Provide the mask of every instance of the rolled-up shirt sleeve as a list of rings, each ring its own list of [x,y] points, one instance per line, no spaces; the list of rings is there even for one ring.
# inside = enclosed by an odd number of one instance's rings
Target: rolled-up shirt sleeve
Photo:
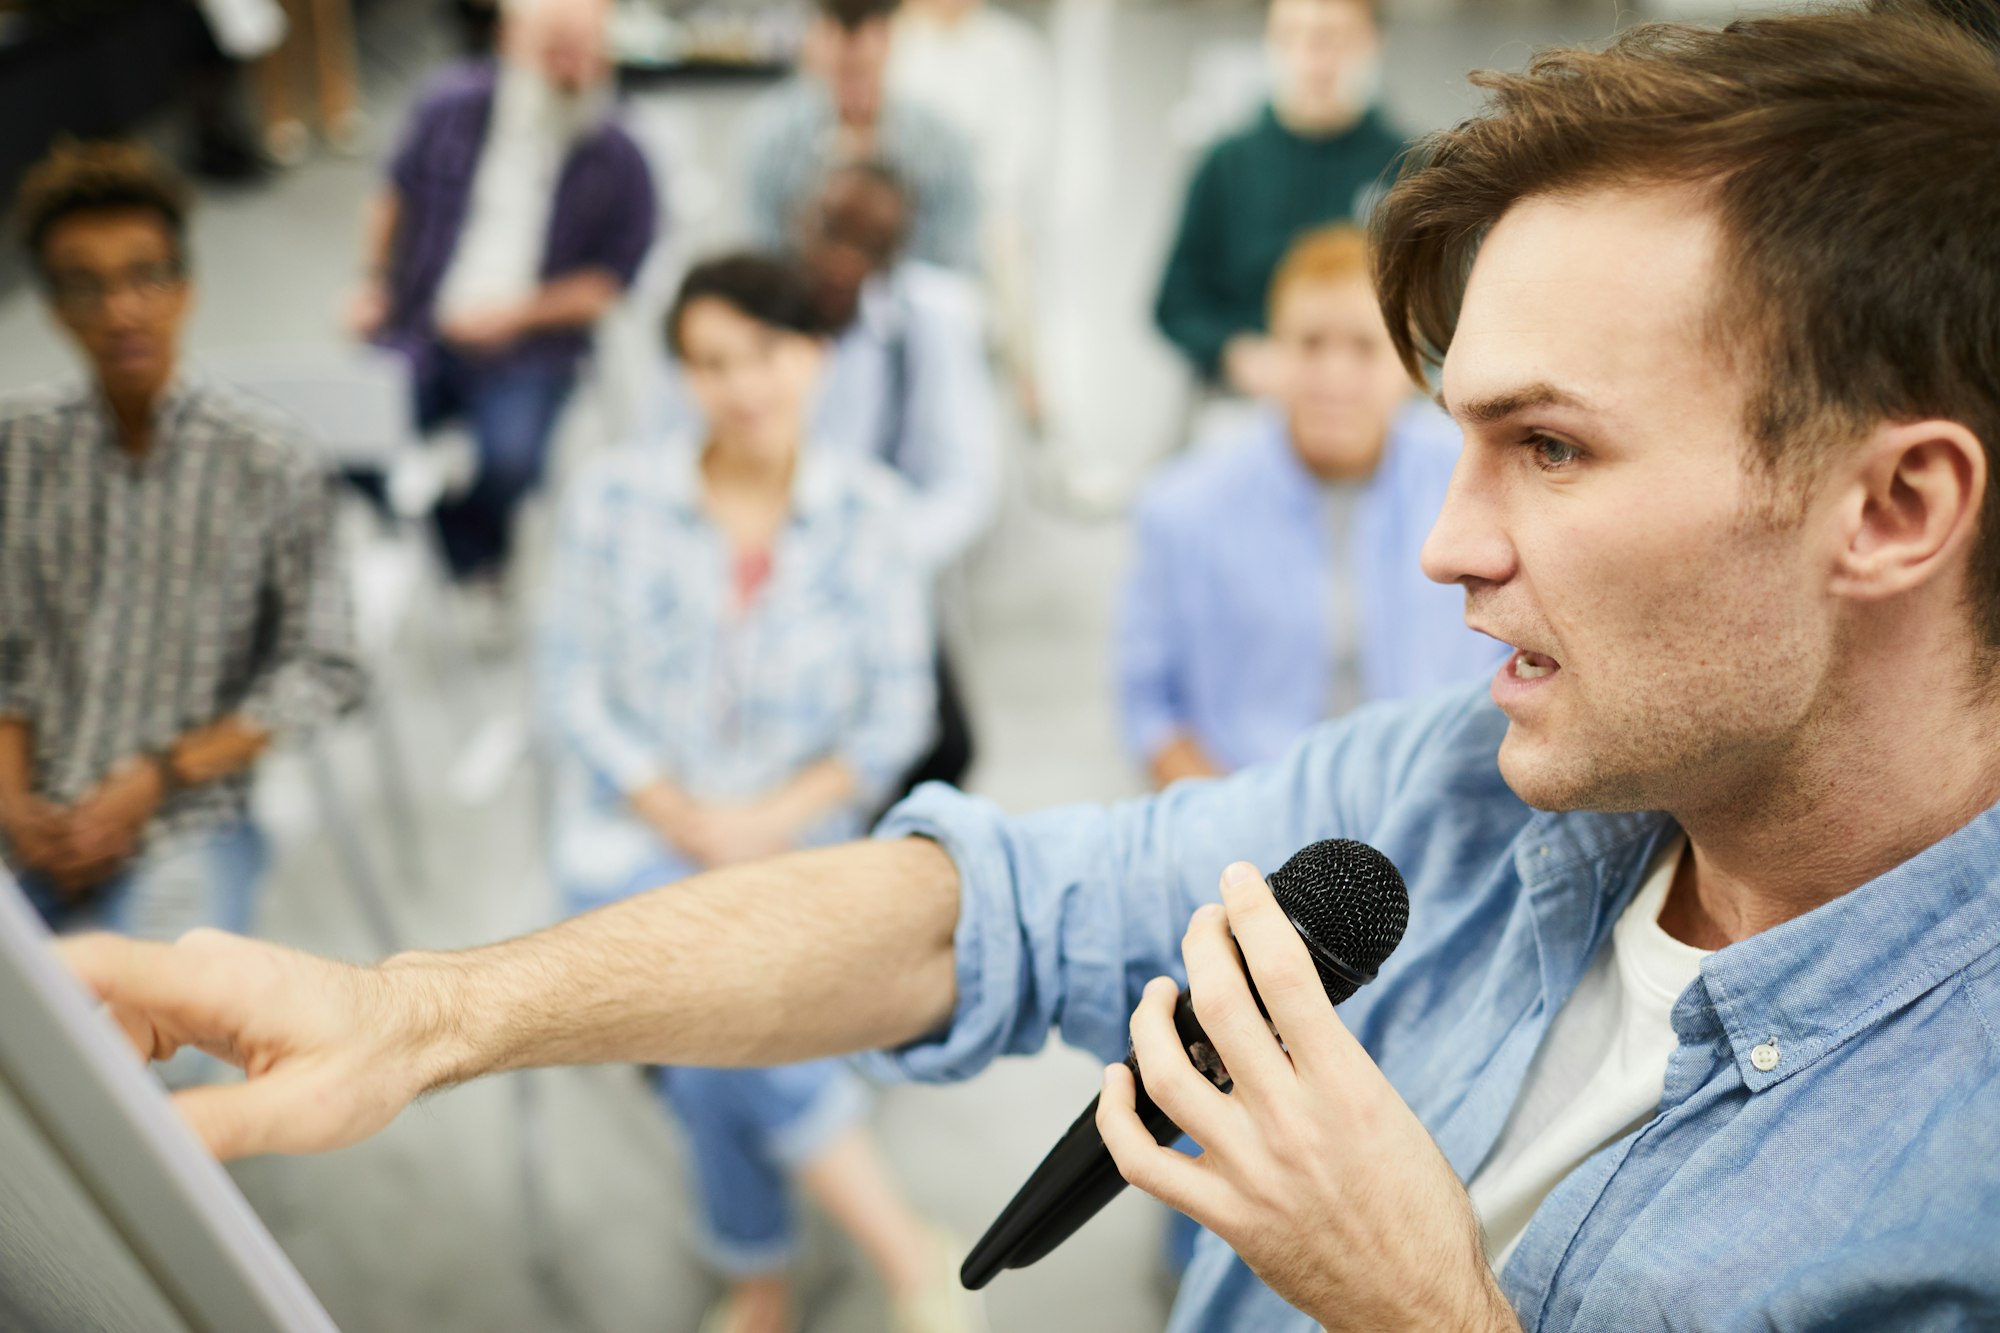
[[[264,731],[280,735],[302,734],[357,707],[366,695],[367,679],[355,642],[347,572],[338,547],[331,480],[311,464],[301,464],[289,479],[287,508],[275,525],[264,599],[271,619],[268,637],[270,651],[250,684],[239,710],[244,718]]]
[[[1456,692],[1404,707],[1370,708],[1314,729],[1279,760],[1221,779],[1182,782],[1157,795],[1110,805],[1062,807],[1011,817],[992,802],[929,783],[891,811],[875,831],[878,838],[923,837],[938,842],[957,866],[961,883],[960,915],[954,933],[957,998],[948,1028],[876,1059],[877,1068],[894,1075],[933,1082],[969,1078],[999,1056],[1033,1053],[1051,1033],[1109,1063],[1128,1049],[1128,1019],[1147,980],[1164,975],[1184,980],[1179,944],[1194,908],[1219,898],[1220,872],[1238,859],[1272,871],[1303,845],[1331,836],[1369,839],[1392,792],[1407,783],[1429,736],[1470,710],[1477,696]]]

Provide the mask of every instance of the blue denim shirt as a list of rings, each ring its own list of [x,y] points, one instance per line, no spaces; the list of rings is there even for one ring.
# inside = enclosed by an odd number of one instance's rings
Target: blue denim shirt
[[[2000,1321],[2000,806],[1886,874],[1810,913],[1711,954],[1671,1014],[1678,1040],[1656,1116],[1585,1162],[1547,1196],[1499,1279],[1528,1330],[1756,1330],[1971,1329]],[[946,1031],[887,1057],[910,1077],[965,1078],[999,1055],[1035,1051],[1053,1031],[1108,1062],[1125,1054],[1128,1017],[1148,977],[1184,974],[1177,945],[1193,908],[1216,897],[1220,869],[1241,857],[1269,870],[1313,839],[1345,835],[1375,844],[1399,865],[1412,891],[1410,930],[1377,979],[1341,1007],[1342,1016],[1432,1134],[1462,1180],[1477,1172],[1501,1131],[1537,1046],[1674,826],[1663,814],[1546,813],[1529,809],[1501,782],[1495,757],[1507,723],[1481,690],[1372,706],[1312,731],[1280,761],[1109,807],[1068,807],[1012,818],[985,801],[928,785],[891,813],[879,836],[928,835],[948,849],[963,877],[955,1015]],[[1305,1333],[1313,1322],[1283,1303],[1213,1236],[1204,1234],[1169,1327],[1177,1333]],[[1077,1108],[1048,1108],[1051,1143]],[[1759,1069],[1753,1049],[1775,1046],[1777,1063]]]
[[[1330,716],[1329,693],[1340,628],[1329,623],[1329,584],[1337,562],[1351,571],[1359,604],[1359,665],[1366,700],[1407,698],[1493,673],[1510,650],[1464,626],[1462,590],[1428,581],[1418,563],[1422,545],[1442,506],[1462,440],[1457,426],[1432,403],[1415,399],[1396,415],[1379,467],[1359,495],[1351,527],[1336,550],[1330,546],[1320,484],[1299,459],[1281,416],[1269,411],[1175,463],[1146,489],[1135,511],[1136,553],[1120,606],[1117,649],[1119,694],[1128,748],[1144,764],[1179,733],[1189,734],[1228,771],[1275,758],[1311,725]]]

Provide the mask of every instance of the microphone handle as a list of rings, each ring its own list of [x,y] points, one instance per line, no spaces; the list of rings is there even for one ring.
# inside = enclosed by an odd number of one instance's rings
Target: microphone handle
[[[968,1290],[979,1290],[1003,1269],[1026,1267],[1048,1254],[1111,1201],[1126,1184],[1094,1124],[1101,1097],[1094,1097],[974,1247],[961,1268],[961,1281]],[[1199,1070],[1226,1093],[1232,1084],[1196,1018],[1188,991],[1182,989],[1173,1015],[1178,1036]],[[1166,1146],[1181,1138],[1181,1131],[1147,1094],[1133,1054],[1124,1060],[1135,1080],[1135,1110],[1156,1143]]]

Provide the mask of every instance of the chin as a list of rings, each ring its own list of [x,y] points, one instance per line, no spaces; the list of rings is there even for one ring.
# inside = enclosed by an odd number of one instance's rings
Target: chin
[[[1639,776],[1610,767],[1585,747],[1559,746],[1546,737],[1528,738],[1517,723],[1511,723],[1498,753],[1498,765],[1505,784],[1524,802],[1535,809],[1551,812],[1589,811],[1608,812],[1655,809],[1658,803],[1647,799]]]

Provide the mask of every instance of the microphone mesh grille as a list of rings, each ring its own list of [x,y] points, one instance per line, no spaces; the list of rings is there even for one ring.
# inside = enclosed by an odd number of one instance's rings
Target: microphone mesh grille
[[[1345,1001],[1361,983],[1371,978],[1399,943],[1408,922],[1409,898],[1402,876],[1386,856],[1367,844],[1347,839],[1328,839],[1303,847],[1266,879],[1277,901],[1290,917],[1313,952],[1322,981],[1335,1004]],[[1328,959],[1336,960],[1341,967],[1329,967]]]

